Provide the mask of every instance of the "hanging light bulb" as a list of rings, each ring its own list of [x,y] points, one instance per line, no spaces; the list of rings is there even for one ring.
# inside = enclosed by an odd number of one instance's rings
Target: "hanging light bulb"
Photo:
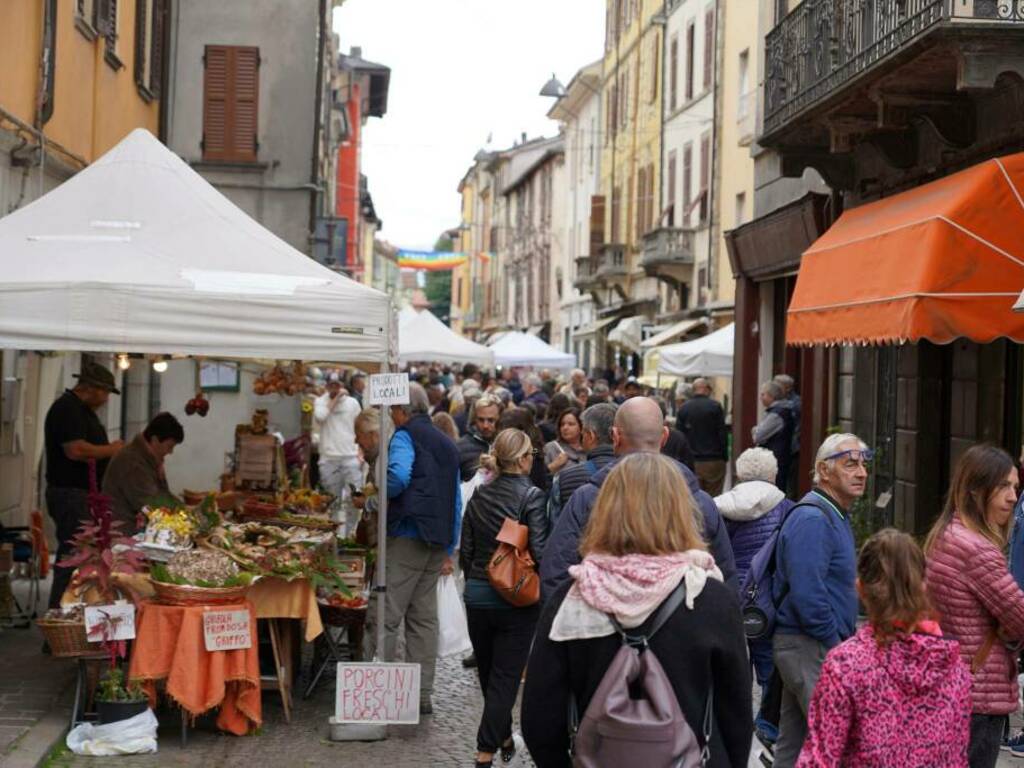
[[[155,372],[159,373],[163,373],[167,371],[168,367],[168,362],[165,360],[158,360],[153,362],[152,367]]]
[[[127,354],[119,354],[117,357],[117,366],[121,371],[125,371],[129,369],[131,364],[129,358]]]

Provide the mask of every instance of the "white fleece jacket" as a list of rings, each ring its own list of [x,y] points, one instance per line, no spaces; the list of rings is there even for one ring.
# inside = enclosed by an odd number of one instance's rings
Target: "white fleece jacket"
[[[742,522],[759,519],[772,510],[786,495],[773,484],[760,480],[753,480],[741,483],[722,495],[715,497],[714,501],[721,515],[730,520]]]

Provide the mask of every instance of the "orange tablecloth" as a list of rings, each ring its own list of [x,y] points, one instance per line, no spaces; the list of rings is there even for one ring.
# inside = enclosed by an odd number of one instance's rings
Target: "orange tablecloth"
[[[314,590],[307,579],[299,579],[288,581],[272,577],[259,579],[248,591],[247,598],[255,606],[256,616],[261,619],[283,618],[300,619],[305,623],[305,640],[310,643],[324,631]]]
[[[220,706],[217,727],[237,735],[244,735],[261,725],[260,675],[256,622],[251,622],[252,643],[250,649],[206,652],[202,616],[207,608],[200,606],[170,606],[147,601],[140,604],[136,618],[136,634],[129,671],[130,679],[142,681],[152,706],[156,703],[156,680],[166,680],[166,692],[193,717]],[[252,603],[247,601],[234,606],[217,606],[218,609],[248,607],[255,617],[256,612]]]

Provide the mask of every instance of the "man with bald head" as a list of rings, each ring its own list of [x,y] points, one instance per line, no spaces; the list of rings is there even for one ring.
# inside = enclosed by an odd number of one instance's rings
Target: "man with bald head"
[[[688,398],[679,410],[676,426],[686,437],[694,456],[696,472],[703,490],[713,497],[721,495],[726,471],[727,447],[726,426],[722,406],[711,397],[712,390],[708,380],[699,377],[692,383],[692,397]]]
[[[579,542],[603,482],[622,457],[632,453],[659,453],[668,435],[660,407],[651,398],[637,397],[628,400],[617,409],[612,430],[612,441],[616,458],[591,477],[589,481],[576,490],[558,518],[541,559],[542,599],[546,599],[569,578],[568,567],[580,563]],[[700,522],[704,539],[727,584],[737,589],[734,557],[725,526],[711,497],[700,489],[696,476],[685,465],[677,464],[702,515]]]

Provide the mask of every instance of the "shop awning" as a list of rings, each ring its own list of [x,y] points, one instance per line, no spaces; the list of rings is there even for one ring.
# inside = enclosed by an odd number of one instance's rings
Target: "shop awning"
[[[915,342],[923,339],[944,344],[960,337],[983,343],[1002,337],[1024,342],[1024,316],[1010,312],[1024,283],[1024,157],[1024,153],[987,161],[959,173],[847,212],[804,253],[787,319],[787,343],[798,345]]]
[[[674,324],[645,340],[640,344],[644,350],[660,346],[676,339],[688,333],[695,328],[707,322],[702,318],[697,319],[690,319],[681,321]]]
[[[631,352],[640,351],[643,325],[648,322],[643,316],[632,316],[622,319],[608,335],[608,342],[618,345]]]
[[[572,335],[574,339],[596,334],[611,325],[617,322],[618,318],[614,317],[608,317],[581,327]]]

